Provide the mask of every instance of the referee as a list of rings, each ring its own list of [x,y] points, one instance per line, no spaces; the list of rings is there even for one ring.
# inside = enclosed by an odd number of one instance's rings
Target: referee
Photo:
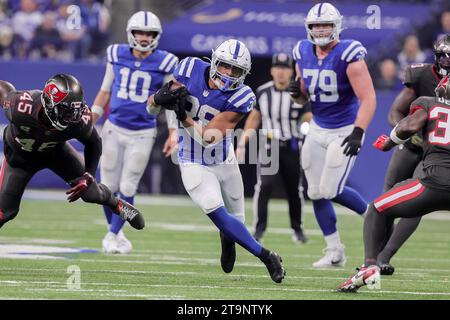
[[[239,141],[236,152],[238,160],[245,159],[245,145],[262,123],[262,132],[265,136],[267,142],[266,151],[270,152],[270,139],[277,139],[279,143],[279,172],[274,175],[261,175],[261,168],[262,164],[258,162],[257,171],[258,178],[253,199],[254,207],[254,238],[260,242],[267,227],[268,209],[268,203],[277,174],[281,175],[288,199],[291,227],[293,231],[292,240],[297,243],[305,243],[307,239],[303,232],[302,225],[302,207],[303,203],[302,186],[302,170],[300,164],[300,150],[303,138],[300,128],[303,122],[309,122],[311,118],[310,104],[300,105],[293,102],[287,90],[293,74],[293,60],[291,56],[281,53],[273,56],[272,60],[271,75],[273,80],[266,83],[256,90],[257,104],[248,116],[244,128],[244,132]]]

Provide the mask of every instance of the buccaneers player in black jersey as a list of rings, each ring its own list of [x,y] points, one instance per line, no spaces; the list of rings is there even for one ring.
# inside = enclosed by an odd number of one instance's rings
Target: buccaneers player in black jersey
[[[434,96],[434,91],[440,80],[445,76],[450,73],[450,35],[447,35],[435,43],[433,50],[435,57],[435,64],[416,64],[407,68],[404,81],[405,88],[401,91],[392,104],[389,116],[389,122],[393,127],[402,119],[408,115],[410,103],[417,98],[423,96]],[[391,189],[396,183],[413,177],[416,167],[419,171],[421,167],[419,164],[423,157],[422,140],[421,134],[416,134],[406,142],[395,149],[388,167],[385,179],[384,191]],[[395,227],[390,230],[386,239],[386,243],[379,255],[378,262],[382,275],[392,275],[395,269],[389,264],[392,257],[416,229],[422,217],[409,219],[401,219]],[[388,225],[393,226],[393,220],[392,220]],[[416,175],[420,172],[416,170]]]
[[[111,191],[104,185],[96,182],[94,177],[101,154],[101,140],[92,122],[90,109],[85,105],[82,86],[75,77],[64,74],[58,74],[48,80],[45,85],[44,90],[16,91],[12,85],[5,81],[0,81],[0,102],[10,123],[4,131],[4,150],[5,158],[1,166],[0,179],[0,227],[13,218],[18,214],[22,196],[27,184],[35,173],[47,167],[72,186],[67,192],[69,203],[81,198],[86,202],[102,204],[110,207],[133,227],[137,229],[142,229],[145,223],[142,215],[136,208],[122,200],[116,199]],[[84,163],[73,148],[67,141],[71,139],[78,139],[84,146]]]
[[[411,104],[409,115],[400,121],[391,132],[390,137],[380,136],[374,144],[379,150],[386,151],[391,149],[397,144],[402,144],[419,131],[423,138],[423,162],[420,178],[408,179],[397,184],[370,204],[364,223],[364,235],[365,255],[364,266],[360,268],[357,274],[342,284],[337,290],[344,292],[355,292],[360,286],[378,284],[380,280],[380,272],[377,262],[381,242],[383,242],[387,232],[387,221],[396,217],[411,218],[420,217],[434,211],[443,210],[450,211],[450,76],[446,76],[441,80],[436,89],[436,97],[420,97]]]

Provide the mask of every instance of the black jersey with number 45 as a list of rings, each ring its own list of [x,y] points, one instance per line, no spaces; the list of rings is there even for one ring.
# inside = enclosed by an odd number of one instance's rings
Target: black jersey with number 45
[[[94,128],[91,118],[90,110],[86,105],[84,108],[82,119],[79,123],[72,123],[64,130],[58,130],[45,121],[46,116],[40,99],[42,91],[38,90],[30,91],[16,91],[9,94],[6,98],[4,104],[4,111],[10,123],[5,130],[4,135],[4,140],[14,152],[18,152],[27,157],[32,156],[43,156],[47,154],[56,147],[71,139],[77,139],[81,141],[89,139]]]
[[[426,110],[428,117],[427,122],[422,131],[424,139],[423,147],[424,151],[423,158],[423,167],[427,175],[424,182],[432,187],[450,189],[450,100],[446,100],[442,98],[434,97],[420,97],[411,104],[410,114],[420,109]]]

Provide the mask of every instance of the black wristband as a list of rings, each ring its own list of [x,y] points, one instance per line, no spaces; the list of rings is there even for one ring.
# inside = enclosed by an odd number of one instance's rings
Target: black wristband
[[[365,131],[363,131],[365,130],[359,127],[354,127],[352,134],[353,135],[361,139],[362,139],[363,136]]]

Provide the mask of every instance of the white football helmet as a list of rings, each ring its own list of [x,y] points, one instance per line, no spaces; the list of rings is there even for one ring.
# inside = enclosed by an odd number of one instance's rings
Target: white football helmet
[[[126,30],[129,44],[131,48],[134,48],[138,50],[143,52],[147,52],[155,49],[158,45],[160,37],[162,33],[162,29],[161,24],[159,19],[156,15],[149,11],[139,11],[131,16],[131,17],[128,21]],[[147,31],[156,32],[155,38],[146,46],[142,46],[135,38],[132,31]]]
[[[342,16],[338,10],[332,4],[328,3],[318,3],[310,9],[305,20],[305,26],[307,33],[309,41],[319,46],[324,46],[333,41],[334,40],[339,40],[339,36],[342,30]],[[333,31],[329,37],[319,38],[313,36],[311,28],[315,24],[333,24]]]
[[[247,74],[249,74],[251,67],[251,56],[247,47],[240,41],[233,39],[229,39],[217,46],[215,50],[213,50],[211,59],[210,78],[219,89],[223,91],[235,90],[240,87],[243,83]],[[239,75],[238,77],[229,76],[219,72],[217,67],[222,63],[231,65]]]

